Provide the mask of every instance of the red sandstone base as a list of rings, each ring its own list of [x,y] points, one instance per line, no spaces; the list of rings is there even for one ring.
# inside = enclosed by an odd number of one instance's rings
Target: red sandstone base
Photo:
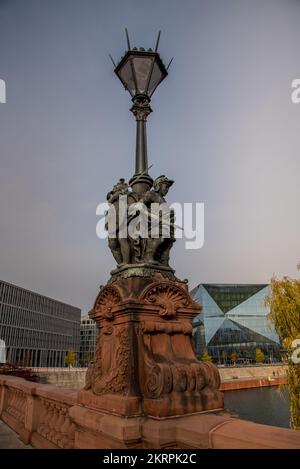
[[[120,276],[100,290],[90,315],[98,324],[99,330],[94,365],[88,370],[86,388],[80,392],[78,403],[88,407],[126,417],[146,416],[162,418],[203,412],[223,408],[223,394],[219,391],[220,381],[218,369],[212,364],[198,361],[192,344],[192,320],[202,307],[190,298],[186,283],[174,278],[164,278],[162,272],[151,271],[151,276],[133,276],[132,268],[127,270],[126,277]]]
[[[127,448],[146,448],[159,449],[163,448],[194,449],[222,448],[227,449],[257,448],[261,449],[282,448],[300,448],[300,437],[299,432],[280,428],[257,424],[234,418],[227,412],[223,411],[217,412],[211,412],[161,419],[135,417],[137,418],[121,418],[78,406],[70,408],[70,416],[76,422],[75,441],[75,448],[91,449],[102,448],[108,449]]]

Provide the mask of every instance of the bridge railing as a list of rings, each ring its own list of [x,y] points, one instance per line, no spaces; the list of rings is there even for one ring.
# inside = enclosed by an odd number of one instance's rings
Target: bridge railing
[[[144,416],[128,419],[104,413],[96,408],[79,405],[76,391],[49,385],[26,381],[24,379],[11,376],[0,375],[0,418],[18,433],[22,441],[37,448],[124,448],[128,447],[143,448],[252,448],[300,448],[300,431],[258,424],[232,417],[230,413],[225,411],[188,415],[163,421],[144,417]]]
[[[29,443],[38,448],[74,448],[75,428],[69,417],[69,408],[75,404],[77,399],[77,392],[72,390],[57,388],[53,386],[26,381],[20,378],[2,375],[0,378],[0,418],[18,433],[25,444]]]

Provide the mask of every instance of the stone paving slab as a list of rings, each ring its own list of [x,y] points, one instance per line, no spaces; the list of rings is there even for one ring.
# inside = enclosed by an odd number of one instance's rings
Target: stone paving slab
[[[8,426],[2,421],[0,419],[0,449],[32,449],[31,445],[26,445],[21,441],[16,433]]]

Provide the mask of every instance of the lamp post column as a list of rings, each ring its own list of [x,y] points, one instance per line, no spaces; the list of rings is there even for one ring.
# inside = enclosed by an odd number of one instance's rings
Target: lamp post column
[[[133,103],[131,110],[135,117],[137,125],[136,130],[136,153],[135,174],[131,180],[130,184],[135,192],[142,194],[151,188],[153,182],[152,178],[148,174],[148,167],[147,144],[147,139],[146,124],[148,115],[152,112],[150,105],[150,98],[146,95],[137,95],[132,99]]]

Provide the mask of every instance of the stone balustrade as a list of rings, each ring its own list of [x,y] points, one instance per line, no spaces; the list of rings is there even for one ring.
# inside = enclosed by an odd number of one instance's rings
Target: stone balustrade
[[[69,408],[76,403],[77,396],[77,392],[69,389],[62,389],[49,385],[45,385],[26,381],[21,378],[2,375],[0,378],[0,418],[20,435],[21,440],[25,443],[29,443],[38,448],[74,448],[75,428],[69,417]]]
[[[0,418],[14,430],[18,433],[23,442],[37,448],[178,448],[300,448],[300,432],[287,429],[257,424],[232,417],[227,411],[201,413],[163,419],[157,419],[141,417],[127,419],[101,412],[94,408],[87,408],[82,405],[78,405],[77,392],[69,389],[58,388],[54,386],[25,381],[24,379],[10,376],[0,375]]]

